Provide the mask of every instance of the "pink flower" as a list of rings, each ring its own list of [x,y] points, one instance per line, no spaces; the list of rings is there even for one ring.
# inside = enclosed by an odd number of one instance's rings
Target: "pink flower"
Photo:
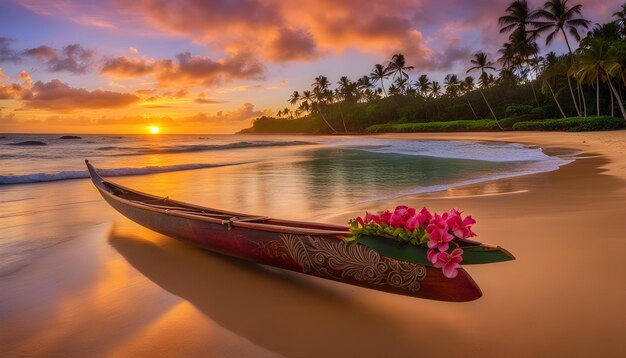
[[[416,215],[410,218],[406,221],[404,226],[405,230],[409,231],[410,232],[414,231],[416,228],[420,226],[419,218],[418,215]]]
[[[424,207],[421,210],[417,215],[420,227],[425,227],[429,224],[432,217],[431,213]]]
[[[443,274],[448,278],[452,278],[456,277],[458,273],[457,269],[461,267],[460,262],[463,260],[462,255],[464,250],[457,248],[449,254],[446,252],[441,252],[437,255],[436,260],[433,265],[437,268],[442,268]]]
[[[406,206],[399,206],[395,208],[394,214],[400,215],[404,221],[408,220],[409,219],[415,215],[416,211],[414,208],[409,208]]]
[[[369,223],[370,222],[375,222],[376,224],[380,224],[381,220],[379,215],[371,214],[370,213],[366,211],[366,215],[365,216],[364,221]]]
[[[389,225],[395,228],[396,228],[404,226],[405,221],[401,215],[394,213],[391,217],[389,221]]]
[[[356,217],[355,219],[359,225],[360,224],[363,228],[365,225],[364,220],[360,217]]]
[[[395,209],[389,221],[390,226],[396,228],[400,227],[404,227],[407,220],[408,220],[415,215],[415,208],[409,208],[406,206],[399,206],[395,208]]]
[[[467,238],[472,237],[477,235],[471,230],[471,226],[477,222],[470,216],[465,217],[467,218],[462,219],[461,214],[462,213],[455,209],[452,209],[448,212],[443,214],[442,216],[448,225],[449,229],[456,237],[461,238]]]
[[[427,244],[430,249],[437,247],[441,251],[446,251],[450,245],[448,244],[454,237],[448,233],[448,226],[446,222],[442,216],[435,214],[430,223],[426,228],[429,235],[429,240]]]
[[[427,252],[427,257],[428,261],[432,263],[434,265],[437,261],[439,252],[437,250],[433,249],[428,249]]]
[[[385,210],[385,211],[381,213],[380,218],[381,222],[389,225],[392,214],[389,210]]]

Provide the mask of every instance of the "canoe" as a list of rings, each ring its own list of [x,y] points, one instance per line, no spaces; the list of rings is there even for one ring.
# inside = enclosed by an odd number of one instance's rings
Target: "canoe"
[[[446,278],[440,269],[426,265],[386,256],[366,245],[344,243],[343,239],[350,234],[348,226],[284,220],[214,209],[143,193],[102,178],[95,167],[86,161],[91,180],[106,202],[127,218],[158,233],[222,254],[261,264],[372,289],[419,298],[459,302],[475,300],[482,296],[481,290],[467,272],[462,267],[455,278]]]

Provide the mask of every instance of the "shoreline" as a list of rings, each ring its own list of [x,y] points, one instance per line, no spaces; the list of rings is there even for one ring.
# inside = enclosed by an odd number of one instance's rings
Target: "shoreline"
[[[189,355],[282,356],[308,357],[325,355],[398,356],[487,355],[503,357],[625,355],[626,345],[620,336],[626,328],[626,285],[624,281],[626,246],[622,221],[626,213],[626,131],[608,132],[560,133],[550,132],[410,134],[373,135],[382,138],[454,140],[495,140],[537,145],[549,152],[569,148],[582,151],[577,160],[557,170],[457,187],[442,192],[414,195],[405,198],[364,203],[355,210],[382,209],[396,204],[425,205],[438,212],[456,206],[477,218],[475,229],[481,241],[500,245],[510,250],[518,260],[499,264],[465,267],[483,290],[483,298],[465,304],[451,304],[393,295],[252,265],[193,248],[142,228],[120,217],[85,231],[79,238],[54,246],[40,260],[7,277],[0,278],[0,321],[13,329],[0,332],[0,351],[12,355],[103,355],[126,356],[165,354]],[[324,219],[340,224],[355,213],[345,212]]]

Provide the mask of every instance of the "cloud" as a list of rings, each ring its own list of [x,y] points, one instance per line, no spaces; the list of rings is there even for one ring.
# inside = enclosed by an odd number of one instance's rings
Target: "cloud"
[[[360,52],[388,58],[395,53],[404,52],[408,63],[424,70],[448,70],[467,60],[463,56],[481,50],[493,55],[506,38],[499,34],[497,20],[512,0],[478,0],[460,3],[456,0],[374,0],[370,1],[346,0],[291,1],[273,0],[244,0],[234,1],[212,0],[149,0],[94,2],[71,0],[52,2],[44,0],[21,0],[21,4],[33,12],[53,16],[96,20],[84,22],[90,25],[108,24],[121,30],[138,32],[158,31],[161,36],[184,36],[227,59],[224,68],[233,59],[244,59],[252,71],[258,76],[263,72],[258,69],[267,63],[282,63],[292,61],[311,61],[330,54],[336,55],[355,48]],[[169,60],[137,60],[112,62],[104,73],[111,76],[132,76],[137,73],[153,76],[163,84],[170,84],[177,79],[203,85],[212,85],[224,80],[249,79],[250,73],[235,74],[232,70],[222,70],[220,76],[215,76],[215,58],[205,59],[193,57],[195,61],[181,62],[181,58]],[[595,22],[607,22],[622,0],[580,0],[585,17]],[[456,36],[461,49],[454,49],[447,45]],[[543,1],[531,1],[531,6],[538,7]],[[192,68],[203,68],[204,74],[192,71]]]
[[[125,107],[130,105],[139,101],[139,97],[132,94],[98,90],[90,91],[83,88],[73,88],[57,79],[47,82],[37,81],[30,90],[24,91],[20,99],[27,108],[38,109],[43,109],[57,111],[71,111],[77,109],[109,109]]]
[[[8,62],[19,63],[21,60],[21,56],[19,56],[18,52],[11,48],[10,45],[13,41],[13,40],[4,37],[0,37],[0,63],[4,63]]]
[[[94,61],[95,52],[91,50],[87,50],[78,44],[72,44],[65,47],[60,51],[45,45],[25,50],[23,54],[30,57],[45,63],[49,72],[60,72],[65,71],[77,74],[83,74],[90,68]]]
[[[23,83],[24,88],[29,89],[32,87],[32,79],[28,72],[26,70],[22,70],[19,74],[17,78],[24,82]]]
[[[239,54],[215,60],[206,56],[193,56],[189,51],[177,55],[175,60],[157,60],[124,56],[108,59],[104,64],[101,70],[101,74],[112,77],[125,78],[134,78],[140,76],[153,76],[162,86],[179,85],[197,85],[214,86],[226,81],[239,80],[263,79],[264,67],[256,58],[246,54]]]
[[[200,104],[215,104],[224,103],[227,101],[213,100],[215,99],[201,98],[198,98],[194,99],[194,102]]]
[[[100,73],[106,75],[113,77],[126,78],[134,78],[151,74],[155,71],[156,61],[130,57],[126,56],[121,56],[119,57],[107,59],[101,69]]]
[[[298,29],[282,28],[278,30],[278,34],[276,38],[270,42],[267,52],[267,57],[273,61],[279,62],[283,62],[291,60],[309,60],[315,58],[320,54],[312,34],[304,29]]]
[[[255,110],[255,106],[250,103],[243,103],[240,107],[230,112],[219,111],[215,115],[211,115],[204,113],[199,113],[193,116],[183,118],[179,121],[186,122],[209,123],[215,124],[220,123],[228,123],[248,121],[259,116],[271,114],[272,110]]]
[[[4,84],[3,81],[8,80],[8,76],[4,75],[1,67],[0,69],[0,100],[13,99],[17,98],[23,91],[23,87],[18,83],[10,83]],[[22,73],[20,73],[20,79],[23,79],[27,83],[28,83],[25,78],[22,78]],[[24,73],[27,71],[21,71]],[[27,78],[30,79],[30,77]]]
[[[139,53],[138,49],[134,47],[129,47],[129,51],[131,54],[135,54],[135,55]]]

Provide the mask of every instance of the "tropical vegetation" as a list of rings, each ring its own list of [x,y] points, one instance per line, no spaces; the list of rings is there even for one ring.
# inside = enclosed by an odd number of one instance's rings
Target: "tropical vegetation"
[[[257,118],[252,127],[243,132],[270,133],[335,133],[397,131],[569,130],[576,131],[626,128],[626,112],[624,102],[626,84],[626,2],[613,15],[613,21],[603,24],[593,24],[583,17],[583,7],[568,0],[547,0],[540,9],[532,9],[526,0],[514,0],[504,11],[498,22],[501,33],[508,34],[508,39],[498,52],[499,58],[493,60],[483,51],[479,51],[469,58],[466,72],[461,75],[452,73],[446,75],[442,83],[430,79],[428,74],[421,73],[412,78],[416,67],[408,65],[404,55],[400,53],[394,54],[387,62],[374,65],[370,73],[354,80],[342,75],[335,85],[323,74],[315,78],[310,89],[294,91],[288,100],[289,105],[275,115]],[[558,37],[566,42],[567,52],[560,54],[553,52],[542,53],[541,48],[550,44]]]

